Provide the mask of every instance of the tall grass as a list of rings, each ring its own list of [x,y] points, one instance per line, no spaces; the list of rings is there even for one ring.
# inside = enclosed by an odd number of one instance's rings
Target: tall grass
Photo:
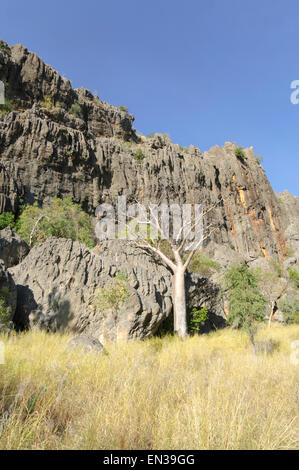
[[[5,343],[5,364],[0,367],[0,449],[293,449],[298,448],[299,432],[298,404],[299,400],[299,366],[290,362],[290,342],[299,339],[299,326],[275,327],[259,332],[260,338],[272,338],[279,345],[271,356],[262,355],[254,356],[246,335],[239,331],[225,330],[202,336],[190,338],[183,342],[177,338],[169,337],[106,345],[109,355],[84,354],[79,350],[69,350],[65,347],[70,336],[34,331],[2,339]]]

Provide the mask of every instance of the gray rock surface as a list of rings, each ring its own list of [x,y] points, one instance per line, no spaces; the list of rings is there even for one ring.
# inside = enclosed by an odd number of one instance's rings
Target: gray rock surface
[[[8,290],[10,295],[6,302],[6,306],[9,306],[11,309],[11,313],[12,315],[11,320],[13,317],[16,309],[17,301],[17,290],[13,279],[11,275],[6,268],[2,260],[0,260],[0,292],[3,290],[7,291]]]
[[[0,257],[4,262],[7,268],[15,265],[20,263],[25,257],[29,252],[29,247],[26,242],[8,227],[0,231]]]
[[[163,321],[169,317],[172,311],[172,276],[168,268],[142,251],[129,243],[117,241],[104,242],[94,251],[75,241],[52,238],[42,244],[35,246],[21,264],[9,269],[18,288],[18,305],[14,320],[18,328],[23,328],[37,323],[41,328],[54,331],[59,330],[72,331],[87,334],[101,341],[118,338],[141,338],[148,337],[156,331]],[[207,280],[191,274],[186,280],[189,306],[208,306],[213,314],[214,321],[221,320],[222,311],[217,298],[217,287]],[[99,288],[107,288],[117,277],[119,272],[126,278],[125,284],[129,295],[123,304],[114,309],[95,305]]]
[[[34,54],[18,44],[0,52],[0,79],[6,82],[8,97],[15,100],[15,110],[0,118],[0,211],[9,210],[17,211],[21,199],[28,203],[36,201],[41,204],[49,202],[54,196],[62,197],[69,196],[91,214],[100,202],[115,202],[117,195],[125,194],[130,202],[136,198],[145,202],[161,200],[202,203],[207,208],[223,198],[218,207],[207,216],[207,223],[213,221],[218,227],[211,240],[221,246],[232,247],[244,258],[250,258],[258,255],[282,258],[285,245],[284,229],[288,218],[284,204],[280,204],[268,181],[264,171],[256,159],[252,148],[244,150],[246,158],[243,162],[235,156],[236,144],[228,142],[222,147],[216,146],[203,154],[193,146],[183,149],[161,134],[150,138],[138,138],[132,126],[133,116],[95,98],[87,89],[72,90],[70,82]],[[140,163],[133,156],[139,149],[145,157]],[[73,113],[73,104],[80,106],[80,112]],[[43,104],[48,96],[49,105]]]
[[[6,97],[14,101],[14,111],[0,115],[0,212],[9,211],[17,212],[23,202],[46,204],[54,197],[68,197],[80,204],[86,212],[93,214],[98,204],[105,202],[116,204],[117,195],[126,195],[128,203],[137,200],[145,204],[159,201],[201,203],[207,209],[217,203],[217,207],[205,217],[206,225],[212,224],[218,228],[206,243],[206,253],[225,269],[231,264],[246,260],[250,266],[268,270],[272,258],[287,266],[297,267],[299,256],[299,200],[286,191],[276,196],[262,167],[257,160],[252,147],[244,150],[245,160],[235,157],[236,143],[226,142],[223,147],[215,146],[205,153],[193,146],[187,149],[175,144],[166,136],[161,134],[150,137],[138,136],[133,128],[134,116],[100,100],[84,88],[73,89],[70,82],[22,45],[3,47],[0,51],[0,79],[6,83]],[[123,253],[108,243],[99,256],[101,269],[95,269],[95,254],[65,242],[61,254],[56,241],[49,244],[36,247],[20,265],[13,269],[19,285],[18,290],[21,299],[15,319],[20,323],[37,321],[49,329],[66,327],[76,331],[96,331],[98,337],[121,335],[125,337],[144,337],[156,330],[172,310],[171,295],[171,277],[168,269],[156,262],[146,261],[143,255],[127,247]],[[92,314],[96,286],[109,283],[119,268],[129,270],[130,297],[116,317],[110,312]],[[203,299],[217,316],[222,315],[222,306],[216,306],[215,284],[202,278],[189,276],[187,280],[190,301],[203,305]],[[144,158],[140,162],[135,157],[136,152],[141,152]],[[214,274],[211,280],[218,283],[218,275]],[[6,258],[7,265],[15,263]]]
[[[94,338],[90,336],[86,335],[80,335],[73,338],[69,341],[67,345],[68,349],[77,348],[79,348],[83,350],[83,351],[87,353],[92,351],[105,353],[105,351],[101,342]]]
[[[283,266],[284,270],[286,270],[293,266],[297,264],[297,258],[295,257],[290,257],[288,258],[284,261]]]

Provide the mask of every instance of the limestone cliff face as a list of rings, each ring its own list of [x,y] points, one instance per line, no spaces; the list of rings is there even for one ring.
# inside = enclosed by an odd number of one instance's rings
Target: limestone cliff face
[[[14,110],[0,117],[0,212],[10,210],[17,211],[21,200],[28,204],[36,201],[40,204],[47,203],[53,196],[70,197],[91,214],[100,202],[115,201],[118,195],[126,195],[128,200],[139,199],[145,202],[162,200],[201,203],[207,207],[223,198],[217,208],[208,215],[206,222],[214,221],[220,229],[213,234],[210,246],[211,252],[221,245],[232,252],[238,252],[245,258],[250,259],[260,255],[267,257],[282,257],[285,249],[285,229],[290,223],[288,211],[273,191],[263,169],[256,159],[252,148],[245,149],[245,161],[238,159],[235,155],[236,144],[227,143],[222,147],[215,146],[203,154],[196,148],[183,149],[164,136],[158,135],[151,138],[138,137],[132,126],[134,118],[126,112],[100,101],[85,89],[73,90],[70,83],[36,55],[19,45],[0,49],[0,80],[6,83],[6,97],[14,101]],[[141,162],[133,157],[139,150],[144,157]]]

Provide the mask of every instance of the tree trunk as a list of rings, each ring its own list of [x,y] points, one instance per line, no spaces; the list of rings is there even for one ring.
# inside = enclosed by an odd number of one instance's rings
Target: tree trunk
[[[256,348],[254,339],[254,335],[251,331],[250,336],[250,337],[252,348],[252,349],[255,355],[256,355]]]
[[[277,302],[276,300],[275,300],[271,302],[271,311],[269,317],[268,323],[268,327],[270,328],[272,319],[278,308],[277,306]],[[278,296],[277,300],[280,298]]]
[[[185,284],[185,271],[183,266],[177,266],[174,272],[173,300],[174,304],[174,331],[179,337],[184,338],[187,336],[187,316],[186,307]]]

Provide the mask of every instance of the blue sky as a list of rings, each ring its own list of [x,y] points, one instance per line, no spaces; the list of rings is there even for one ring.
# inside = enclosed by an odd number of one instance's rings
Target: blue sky
[[[298,141],[299,119],[299,105],[290,104],[291,82],[299,79],[299,0],[168,0],[84,1],[70,0],[44,2],[33,0],[1,3],[1,37],[10,44],[22,43],[71,80],[73,87],[83,86],[98,93],[100,98],[113,104],[127,106],[135,116],[135,128],[142,133],[167,132],[173,141],[184,146],[195,145],[204,151],[217,144],[222,145],[228,140],[244,146],[253,146],[256,154],[264,157],[263,165],[274,189],[278,192],[287,189],[298,197],[299,152]]]

